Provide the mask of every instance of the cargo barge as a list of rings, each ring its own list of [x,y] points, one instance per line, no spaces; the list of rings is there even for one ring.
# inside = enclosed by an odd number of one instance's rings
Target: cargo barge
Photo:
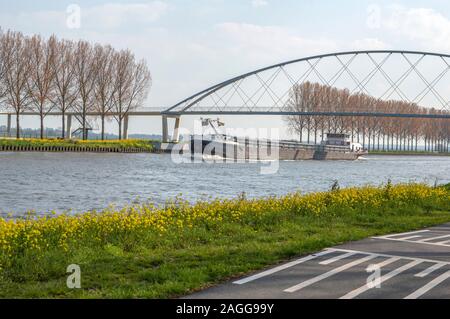
[[[337,134],[331,133],[327,134],[326,138],[321,144],[307,144],[295,141],[279,141],[264,139],[255,139],[238,137],[220,134],[214,124],[221,122],[208,119],[201,119],[205,126],[206,122],[214,129],[214,133],[205,135],[192,135],[190,141],[190,152],[192,156],[199,155],[208,158],[220,158],[238,160],[313,160],[355,160],[369,153],[360,144],[352,142],[348,134]]]

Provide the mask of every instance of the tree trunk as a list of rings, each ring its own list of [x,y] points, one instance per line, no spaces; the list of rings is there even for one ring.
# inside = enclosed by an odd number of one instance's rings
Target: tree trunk
[[[62,133],[61,135],[62,139],[65,139],[65,112],[63,108],[62,115]]]
[[[105,138],[105,114],[102,114],[101,119],[101,140],[103,141]]]
[[[16,112],[16,138],[19,139],[20,137],[20,120],[19,116],[20,112]]]
[[[44,116],[41,111],[40,118],[40,139],[44,139]]]
[[[307,130],[308,131],[307,142],[309,145],[310,141],[310,119],[308,119]]]
[[[83,105],[82,122],[82,139],[85,140],[87,139],[86,128],[86,107],[84,106]]]
[[[366,140],[366,136],[365,129],[363,129],[362,138],[362,145],[364,149],[366,145],[365,144]]]
[[[119,119],[118,123],[119,127],[119,140],[123,139],[122,138],[122,119]]]

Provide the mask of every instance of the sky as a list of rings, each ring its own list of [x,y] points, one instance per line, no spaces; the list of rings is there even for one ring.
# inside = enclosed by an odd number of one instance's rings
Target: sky
[[[111,45],[118,49],[129,48],[139,57],[146,60],[152,73],[153,84],[145,106],[167,108],[193,93],[237,75],[279,62],[317,54],[351,50],[389,49],[417,50],[450,53],[450,2],[442,0],[421,1],[413,0],[404,1],[322,0],[312,1],[290,0],[170,0],[140,1],[84,0],[80,1],[50,0],[33,1],[29,0],[8,1],[0,0],[0,26],[4,29],[14,29],[29,34],[38,33],[46,37],[55,33],[59,38],[80,39]],[[263,117],[224,118],[236,127],[249,124],[262,127],[281,126],[281,119]],[[141,119],[132,119],[129,133],[160,133],[160,119]],[[37,127],[37,120],[25,119],[24,126]],[[48,125],[57,127],[60,120],[48,118]],[[181,123],[187,127],[192,127],[192,117]],[[107,129],[114,132],[115,126],[110,122]],[[0,126],[6,119],[0,118]]]

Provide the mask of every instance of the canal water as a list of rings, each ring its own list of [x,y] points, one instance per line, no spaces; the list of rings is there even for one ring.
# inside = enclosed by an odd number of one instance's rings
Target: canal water
[[[89,154],[67,153],[0,153],[0,215],[17,217],[32,209],[39,214],[46,214],[53,210],[57,212],[81,212],[95,209],[99,210],[113,204],[120,207],[136,203],[150,201],[160,204],[181,194],[184,199],[191,201],[218,197],[225,198],[235,197],[244,191],[248,197],[279,195],[297,191],[306,192],[328,190],[336,179],[342,187],[369,184],[378,185],[386,182],[390,179],[395,183],[403,182],[450,183],[450,157],[416,156],[368,156],[357,161],[322,161],[280,162],[277,173],[269,175],[261,175],[261,168],[269,163],[191,163],[177,164],[172,161],[170,155],[144,154]]]

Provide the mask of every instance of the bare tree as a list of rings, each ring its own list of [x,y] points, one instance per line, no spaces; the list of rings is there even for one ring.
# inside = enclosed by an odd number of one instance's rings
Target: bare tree
[[[55,74],[52,64],[54,64],[56,44],[57,39],[53,36],[46,42],[39,36],[36,35],[27,41],[30,47],[30,74],[28,84],[33,110],[39,113],[40,121],[40,138],[44,139],[44,119],[53,109],[55,104],[52,101],[52,95],[54,94],[55,80],[54,82]]]
[[[304,95],[308,89],[305,89],[309,86],[309,82],[306,82],[304,86],[302,85],[295,85],[289,93],[289,98],[285,106],[286,111],[291,112],[305,112],[308,108],[307,104],[307,100]],[[288,125],[290,131],[298,133],[300,142],[304,141],[303,140],[303,132],[307,126],[308,120],[307,116],[286,116],[285,120],[287,121]]]
[[[30,97],[28,83],[30,64],[29,62],[30,58],[29,45],[27,45],[27,39],[19,32],[7,31],[2,38],[2,44],[4,52],[4,56],[6,65],[6,70],[4,78],[5,102],[6,106],[13,110],[16,116],[16,137],[20,139],[20,114],[27,110],[30,102]]]
[[[128,114],[131,111],[141,106],[148,94],[151,84],[151,77],[150,72],[144,60],[137,63],[136,64],[134,56],[129,50],[125,51],[122,51],[115,55],[115,71],[116,91],[114,95],[114,115],[119,127],[119,139],[122,139],[122,124],[124,119]]]
[[[105,135],[105,119],[109,116],[113,116],[119,125],[119,139],[123,136],[122,127],[124,119],[128,116],[129,112],[141,106],[148,94],[151,83],[151,76],[145,61],[137,61],[132,53],[128,50],[117,52],[111,46],[93,45],[85,41],[76,42],[61,40],[52,35],[47,41],[38,35],[27,37],[18,32],[8,31],[4,34],[0,28],[0,98],[9,111],[16,113],[17,125],[17,137],[20,137],[20,114],[27,110],[34,110],[40,115],[40,137],[44,138],[44,118],[55,109],[59,109],[62,114],[62,137],[65,138],[65,123],[66,112],[73,110],[77,119],[81,125],[83,139],[87,138],[88,123],[87,118],[88,113],[95,111],[100,114],[102,123],[101,134],[103,140]]]
[[[6,38],[4,37],[2,29],[0,27],[0,103],[5,96],[6,94],[5,83],[5,79],[7,67],[7,63],[10,59],[7,55],[11,53],[11,50],[8,50],[7,47]]]
[[[89,43],[84,41],[80,41],[76,44],[75,55],[75,80],[78,97],[74,105],[77,111],[81,117],[80,121],[82,126],[82,136],[83,140],[87,140],[87,113],[93,109],[94,99],[94,89],[96,73],[98,69],[95,64],[93,49]]]
[[[52,97],[53,102],[62,114],[62,138],[65,138],[65,121],[66,113],[72,109],[77,96],[75,84],[76,77],[75,68],[75,58],[74,54],[75,50],[73,42],[63,40],[58,42],[50,42],[50,45],[55,45],[55,57],[52,61],[52,67],[54,74],[54,78],[55,92]]]
[[[103,46],[97,45],[95,48],[95,62],[98,68],[98,71],[95,78],[95,84],[94,88],[95,96],[95,103],[94,107],[95,111],[99,113],[101,118],[101,139],[104,140],[105,136],[105,119],[109,112],[110,113],[114,106],[114,95],[116,91],[116,86],[117,82],[114,81],[114,71],[115,73],[113,57],[114,51],[111,46]]]
[[[384,144],[387,143],[387,150],[417,150],[419,141],[423,138],[427,150],[448,151],[450,136],[450,121],[445,119],[380,118],[365,116],[354,118],[345,118],[337,116],[328,116],[326,122],[322,116],[289,116],[285,118],[291,131],[301,133],[306,129],[308,134],[308,141],[312,132],[316,141],[317,127],[322,131],[346,133],[351,133],[352,139],[356,137],[357,141],[371,149],[380,149],[381,136],[383,140],[383,150],[386,149]],[[450,114],[445,111],[422,107],[414,103],[392,100],[380,100],[366,94],[360,93],[350,94],[348,90],[344,90],[309,82],[292,86],[286,108],[287,110],[299,112],[315,111],[320,112],[324,111],[333,112],[340,111],[344,112],[371,111],[382,113],[433,114]]]

